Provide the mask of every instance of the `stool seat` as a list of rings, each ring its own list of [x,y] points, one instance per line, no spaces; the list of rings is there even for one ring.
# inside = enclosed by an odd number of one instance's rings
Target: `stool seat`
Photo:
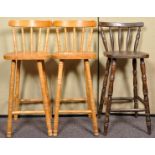
[[[37,52],[39,51],[32,52],[28,51],[22,52],[24,51],[20,51],[16,53],[15,52],[11,52],[7,53],[4,55],[4,59],[11,60],[44,60],[49,58],[50,56],[51,55],[47,52],[41,51]]]
[[[111,51],[109,52],[105,52],[104,55],[109,58],[124,59],[139,58],[149,58],[149,54],[143,52],[137,51],[136,52],[130,51],[119,51],[121,52],[117,51]]]
[[[57,52],[53,54],[51,54],[51,58],[58,59],[96,59],[96,53],[92,52],[88,52],[82,51],[84,52],[72,51],[67,52],[69,51],[65,52]]]

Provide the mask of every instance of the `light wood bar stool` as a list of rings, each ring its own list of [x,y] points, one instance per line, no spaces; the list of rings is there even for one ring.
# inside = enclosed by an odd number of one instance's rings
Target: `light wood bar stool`
[[[55,28],[56,26],[57,42],[57,49],[58,51],[53,54],[52,53],[52,58],[57,59],[59,59],[58,73],[58,77],[56,93],[55,104],[54,124],[54,128],[53,132],[54,136],[57,136],[58,132],[59,113],[60,114],[87,114],[91,116],[93,127],[94,135],[98,135],[98,128],[96,114],[96,110],[93,93],[91,74],[90,70],[89,59],[95,59],[97,55],[93,52],[91,50],[93,32],[93,28],[97,25],[95,21],[80,21],[72,20],[70,21],[54,21],[53,24]],[[61,99],[62,87],[62,82],[64,67],[64,61],[68,61],[66,60],[82,60],[84,63],[84,68],[86,84],[86,99],[84,98],[79,99],[75,98],[69,99]],[[60,110],[60,102],[86,102],[88,105],[88,110]],[[64,37],[62,42],[60,33],[62,33],[63,31]],[[84,41],[86,41],[87,39],[87,45],[85,49],[84,47]],[[80,37],[79,40],[79,45],[78,42],[77,31]],[[68,33],[72,33],[72,37],[70,39]],[[86,29],[88,33],[88,38],[86,38]],[[68,44],[71,43],[73,44]],[[64,49],[63,47],[64,44]]]
[[[140,22],[138,23],[116,23],[104,22],[100,22],[99,24],[101,31],[101,35],[105,49],[104,55],[108,58],[107,59],[105,75],[103,82],[103,86],[102,90],[100,103],[98,111],[99,118],[103,110],[103,105],[104,103],[106,107],[106,111],[104,125],[104,134],[107,135],[109,123],[109,118],[110,112],[131,112],[135,113],[135,116],[137,116],[138,112],[145,112],[146,118],[146,122],[148,134],[151,134],[151,126],[150,111],[149,107],[148,90],[147,84],[146,71],[144,59],[149,57],[149,55],[148,54],[143,52],[137,51],[138,44],[139,42],[141,29],[144,25],[145,24]],[[124,97],[112,98],[113,92],[113,85],[115,77],[116,65],[116,63],[121,59],[130,59],[132,60],[133,72],[133,97]],[[141,60],[140,61],[140,66],[142,77],[142,85],[144,98],[141,98],[138,94],[138,90],[137,86],[138,82],[137,77],[137,59]],[[111,106],[112,102],[119,102],[117,103],[129,102],[134,102],[134,108],[132,109],[115,109],[111,109]],[[144,108],[138,108],[138,101],[142,103],[144,106]],[[106,96],[106,92],[108,93],[107,98]],[[109,42],[107,41],[108,39],[106,38],[109,38]],[[117,40],[116,38],[117,35]],[[124,40],[124,45],[123,43]]]
[[[45,114],[46,118],[46,123],[48,130],[48,135],[50,136],[52,135],[51,122],[51,116],[50,101],[48,91],[47,81],[46,80],[45,65],[44,61],[48,58],[49,58],[48,48],[48,44],[50,28],[52,26],[52,22],[50,21],[28,20],[10,20],[8,24],[12,29],[13,37],[13,42],[14,48],[13,52],[8,53],[4,55],[4,59],[9,60],[11,61],[11,65],[10,86],[9,90],[8,111],[8,116],[7,133],[7,137],[11,137],[12,135],[12,118],[14,115],[14,119],[17,120],[18,115],[22,114],[23,115],[36,115],[34,114],[40,115]],[[37,67],[39,74],[40,83],[42,95],[43,100],[33,99],[21,99],[20,96],[20,71],[21,63],[22,61],[26,61],[28,60],[35,61],[37,65]],[[37,111],[37,110],[28,111],[24,110],[20,110],[19,107],[22,104],[31,104],[42,103],[43,101],[43,104],[44,110]],[[19,33],[21,37],[21,39],[18,39],[18,38]],[[20,51],[19,44],[21,44],[21,49]],[[37,36],[36,38],[34,37]]]

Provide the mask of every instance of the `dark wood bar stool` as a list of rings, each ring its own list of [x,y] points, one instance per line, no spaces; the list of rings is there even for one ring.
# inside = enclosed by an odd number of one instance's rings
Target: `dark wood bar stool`
[[[54,121],[54,131],[53,129],[54,136],[57,136],[58,132],[59,113],[60,114],[86,114],[90,115],[91,119],[92,119],[94,135],[98,135],[98,128],[96,114],[96,109],[93,94],[92,81],[91,77],[89,59],[94,59],[96,58],[96,54],[91,50],[93,32],[93,28],[97,25],[95,21],[54,21],[53,24],[55,28],[56,26],[57,42],[57,50],[59,50],[50,56],[54,59],[59,59],[58,74],[57,89],[56,91]],[[62,81],[65,63],[65,61],[69,61],[67,60],[72,60],[76,61],[78,60],[82,60],[84,64],[84,69],[86,84],[86,98],[79,98],[61,99],[62,87]],[[60,110],[60,102],[85,102],[89,105],[87,110]],[[59,34],[63,34],[63,38],[62,40],[61,38],[62,36]],[[86,47],[84,46],[84,42],[86,42]]]
[[[52,26],[52,22],[50,21],[28,20],[12,20],[7,24],[12,28],[13,38],[13,42],[14,48],[13,52],[8,53],[4,55],[4,59],[9,60],[11,61],[11,65],[10,86],[9,90],[8,111],[8,116],[7,133],[7,137],[11,137],[12,135],[12,119],[13,115],[16,121],[18,117],[18,115],[36,115],[34,114],[41,115],[39,114],[44,115],[45,113],[46,119],[46,123],[48,130],[48,135],[50,136],[52,135],[51,120],[50,100],[49,98],[47,82],[46,80],[45,65],[44,61],[49,58],[48,48],[48,44],[50,27]],[[23,61],[27,61],[30,60],[36,62],[39,74],[42,96],[43,99],[21,99],[20,96],[20,74],[21,62]],[[20,110],[20,108],[19,108],[21,104],[31,104],[42,103],[43,101],[44,110],[32,110],[34,111]],[[17,37],[21,37],[20,39]],[[19,45],[21,45],[21,49],[20,47]]]
[[[138,44],[139,42],[141,29],[144,25],[145,24],[140,22],[138,23],[120,23],[102,22],[99,23],[100,28],[101,31],[100,31],[105,50],[104,54],[107,58],[105,74],[103,82],[103,87],[102,89],[100,103],[98,111],[99,118],[101,114],[103,109],[103,103],[106,107],[106,110],[104,124],[104,133],[106,136],[108,132],[109,120],[110,112],[134,112],[137,117],[137,115],[138,111],[139,112],[145,111],[146,118],[146,122],[148,134],[151,134],[151,126],[150,111],[149,107],[148,90],[147,84],[146,71],[144,59],[149,57],[150,56],[146,53],[142,53],[144,52],[137,51]],[[133,91],[134,97],[130,98],[131,97],[122,97],[114,98],[112,97],[113,93],[113,85],[115,77],[116,66],[117,62],[121,59],[130,59],[132,60],[133,72]],[[121,101],[119,102],[133,101],[134,103],[134,107],[133,109],[129,109],[113,110],[111,108],[112,101]],[[140,66],[142,77],[142,85],[144,98],[143,99],[138,95],[137,84],[137,59],[141,60],[140,61]],[[144,105],[144,109],[142,109],[138,108],[138,101],[139,101]],[[125,41],[125,47],[123,50],[123,38]],[[108,36],[109,38],[109,42],[107,41]],[[135,39],[133,34],[133,33],[135,34]],[[107,91],[107,95],[106,97],[106,93]],[[117,35],[117,40],[116,38]]]

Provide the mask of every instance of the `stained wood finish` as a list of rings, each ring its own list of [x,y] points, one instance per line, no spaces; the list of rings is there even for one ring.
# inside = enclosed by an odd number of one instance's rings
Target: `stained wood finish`
[[[103,105],[105,101],[106,89],[108,82],[107,84],[108,79],[109,71],[111,60],[112,59],[107,59],[106,68],[104,77],[102,90],[101,95],[100,103],[98,111],[98,117],[100,118],[103,108]]]
[[[61,21],[63,20],[56,20],[58,21],[54,21],[53,24],[55,27],[66,27],[64,28],[68,27],[72,28],[75,27],[81,27],[79,28],[83,27],[87,28],[88,27],[95,27],[96,26],[96,22],[95,21],[91,21],[77,20],[72,20],[66,21],[68,20]]]
[[[98,125],[96,115],[96,107],[95,105],[93,93],[92,82],[91,78],[90,65],[88,60],[85,60],[84,63],[86,75],[88,84],[89,96],[89,102],[91,103],[88,103],[88,107],[89,105],[92,113],[91,117],[92,115],[92,122],[94,134],[95,135],[97,136],[98,134]]]
[[[16,81],[16,85],[15,96],[14,100],[15,104],[14,107],[15,105],[15,109],[13,110],[17,111],[19,108],[20,100],[19,96],[20,98],[20,93],[19,95],[20,91],[20,71],[21,61],[17,61],[16,64],[16,78],[15,76]],[[17,120],[18,115],[14,115],[14,119]]]
[[[139,112],[144,112],[146,110],[144,109],[115,109],[117,110],[112,109],[111,112],[136,112],[134,113]]]
[[[133,70],[133,85],[134,99],[134,108],[137,109],[138,109],[138,98],[137,100],[138,94],[137,81],[137,60],[135,59],[132,60]],[[137,112],[135,112],[135,116],[137,117]]]
[[[16,61],[12,61],[11,64],[11,73],[10,78],[9,93],[8,108],[8,115],[7,130],[7,137],[11,137],[12,135],[12,114],[13,108],[14,94],[14,88],[15,74]]]
[[[76,103],[82,102],[80,103],[85,102],[86,102],[86,99],[84,98],[64,98],[66,99],[61,99],[61,102],[71,103],[74,102],[78,102]]]
[[[142,76],[143,90],[144,100],[145,112],[146,118],[146,122],[148,134],[151,134],[151,126],[150,111],[149,105],[148,90],[147,84],[146,69],[144,59],[140,59],[140,63]]]
[[[93,29],[96,25],[96,21],[54,21],[53,24],[56,28],[57,48],[57,52],[56,52],[50,56],[52,57],[50,58],[59,59],[58,76],[56,95],[55,103],[54,128],[54,136],[57,136],[58,132],[59,113],[60,114],[88,114],[92,121],[93,127],[94,135],[98,135],[98,127],[96,115],[96,109],[94,101],[92,83],[90,71],[90,67],[88,59],[94,59],[96,58],[96,54],[92,52],[91,47],[92,47]],[[86,84],[86,99],[81,101],[87,102],[88,106],[88,110],[72,110],[74,111],[66,110],[64,111],[60,110],[60,103],[64,101],[64,98],[63,100],[61,99],[62,85],[62,78],[64,66],[64,60],[68,60],[66,59],[71,60],[71,59],[78,60],[83,60],[84,64],[84,68]],[[72,35],[73,36],[69,37],[70,35],[67,33],[71,33]],[[84,47],[84,42],[86,42],[86,47]],[[62,37],[59,35],[63,35],[63,40],[61,40]],[[85,36],[88,34],[88,37]]]
[[[56,27],[57,43],[57,49],[58,53],[60,54],[59,52],[64,53],[66,53],[66,57],[71,53],[75,52],[78,56],[79,53],[79,59],[85,59],[80,55],[84,52],[88,53],[92,52],[91,48],[93,35],[93,30],[96,25],[96,22],[94,21],[78,21],[73,20],[69,21],[55,21],[53,22],[53,26]],[[62,31],[63,32],[65,33],[63,35],[64,37],[62,41],[60,36]],[[71,33],[72,31],[72,35],[70,39],[69,34],[70,33]],[[84,47],[84,41],[87,44],[85,48]],[[56,56],[57,60],[58,59],[62,59],[57,56],[59,56],[59,55]],[[88,32],[88,38],[87,40],[86,36]],[[61,58],[64,59],[65,59],[65,55],[64,54],[64,58]],[[79,35],[82,37],[77,37]],[[72,43],[72,45],[68,45],[71,43]],[[63,47],[64,44],[64,49]],[[67,58],[70,59],[72,58]],[[75,59],[74,57],[73,59]]]
[[[8,116],[7,137],[11,137],[12,135],[12,118],[13,114],[16,121],[18,117],[18,115],[25,114],[27,115],[32,114],[44,114],[46,118],[46,123],[49,137],[50,136],[52,135],[51,118],[52,117],[50,105],[50,101],[49,97],[47,84],[45,70],[45,66],[44,62],[48,57],[49,59],[48,46],[49,34],[49,30],[51,26],[51,21],[20,20],[12,20],[8,23],[12,28],[13,38],[13,42],[14,48],[13,52],[8,53],[3,56],[7,60],[11,60],[11,69],[10,84],[9,97]],[[36,100],[32,99],[28,100],[20,99],[20,70],[21,62],[24,60],[32,60],[36,62],[38,68],[41,87],[42,96],[43,100]],[[40,102],[43,102],[43,106],[44,110],[42,111],[22,111],[19,106],[23,103],[28,103],[32,104]],[[27,41],[25,33],[29,32],[30,36],[29,37],[29,48],[27,48],[26,39]],[[43,40],[42,33],[42,29],[46,30],[45,35],[45,39]],[[21,34],[21,38],[20,40],[21,42],[17,39],[17,33]],[[38,40],[37,38],[37,43],[35,43],[36,38],[35,40],[34,38],[36,35],[35,36],[35,32],[37,32]],[[42,41],[43,41],[44,41],[44,45],[45,46],[41,47]],[[21,43],[21,48],[20,50],[19,48],[19,43]]]
[[[15,115],[20,115],[18,114],[22,115],[20,114],[25,115],[45,115],[45,111],[41,110],[43,111],[39,110],[41,111],[34,110],[36,111],[32,110],[34,111],[13,111],[12,114]]]
[[[140,39],[140,35],[141,29],[144,25],[145,24],[141,22],[137,23],[114,23],[104,22],[100,22],[99,25],[101,30],[101,34],[104,46],[106,51],[105,54],[108,58],[143,58],[147,58],[150,56],[146,53],[140,52],[137,51],[138,45]],[[111,47],[108,47],[106,36],[105,33],[108,32],[109,32],[110,42]],[[133,31],[137,31],[136,37],[135,39],[131,37]],[[123,39],[127,40],[126,41],[126,45],[124,49],[123,48]],[[114,35],[114,32],[118,34],[118,37],[117,42]],[[127,32],[126,39],[123,34],[125,31]],[[131,48],[132,42],[134,42],[134,46],[132,47]],[[116,48],[117,46],[118,44],[118,49]]]
[[[9,26],[14,27],[27,27],[25,28],[29,27],[40,28],[51,27],[52,26],[52,22],[50,21],[36,20],[10,20],[8,24]]]
[[[126,51],[130,50],[129,49],[129,45],[131,40],[131,28],[129,27],[128,29],[126,42]]]
[[[71,114],[77,114],[75,115],[80,114],[78,115],[87,114],[91,114],[93,112],[90,110],[59,110],[59,114],[68,114],[66,115]]]
[[[89,90],[90,92],[89,88],[88,79],[87,81],[88,77],[86,70],[85,72],[85,77],[86,89],[86,93],[88,106],[88,109],[91,109],[90,100],[90,95]],[[92,118],[92,115],[91,114],[87,115],[90,117],[88,118]],[[84,66],[85,68],[85,65]]]
[[[130,23],[126,23],[112,22],[99,22],[99,26],[102,27],[120,27],[124,28],[125,26],[125,28],[134,27],[143,27],[144,25],[144,23],[142,22]]]
[[[54,117],[54,126],[53,135],[56,136],[57,136],[58,132],[58,126],[59,116],[60,102],[61,95],[62,89],[62,79],[64,66],[64,62],[61,60],[60,60],[58,68],[58,73],[57,86],[56,93],[55,104],[55,108],[54,112],[55,110]]]
[[[43,100],[44,112],[45,110],[46,123],[48,131],[48,136],[52,136],[51,120],[52,115],[51,114],[50,101],[48,91],[47,83],[46,79],[45,66],[44,61],[42,61],[38,60],[37,63],[37,65],[39,73],[40,82],[42,94]]]
[[[52,27],[52,23],[51,21],[47,21],[29,20],[12,20],[10,21],[9,21],[8,25],[12,27],[13,40],[14,50],[11,52],[5,54],[4,57],[5,59],[10,60],[39,60],[39,59],[43,60],[49,58],[48,49],[49,33],[51,25]],[[26,42],[26,33],[28,33],[29,31],[29,41]],[[17,38],[18,34],[19,36],[21,33],[21,37],[20,42]],[[43,42],[45,46],[41,47],[41,46]],[[19,44],[21,44],[21,49],[19,48]],[[36,39],[38,41],[35,41],[35,36],[37,36]],[[43,35],[45,32],[45,37],[43,37]],[[28,45],[29,45],[30,43],[30,49]]]
[[[104,124],[104,135],[107,135],[109,123],[109,119],[111,108],[112,97],[113,91],[113,85],[115,77],[116,65],[116,59],[113,59],[111,63],[111,69],[109,77],[109,82],[108,93],[108,97],[105,104],[106,104],[106,110]]]
[[[110,112],[131,112],[135,113],[136,118],[137,117],[139,112],[145,111],[146,117],[146,122],[148,133],[149,134],[151,134],[151,124],[150,113],[148,96],[148,92],[146,75],[146,71],[145,67],[144,58],[148,58],[150,56],[147,53],[138,51],[138,44],[140,39],[140,35],[141,29],[144,25],[143,23],[117,23],[101,22],[99,23],[101,35],[104,47],[105,47],[105,51],[104,55],[107,57],[107,61],[106,68],[101,95],[100,103],[99,105],[98,114],[99,118],[101,114],[103,109],[103,105],[104,103],[106,107],[106,111],[104,123],[104,134],[107,135],[108,131],[109,122],[109,118]],[[116,63],[119,59],[132,59],[133,73],[133,97],[124,97],[112,98],[114,80],[116,67]],[[142,78],[143,88],[144,99],[143,99],[139,96],[138,95],[137,67],[137,59],[140,59],[140,65],[142,74]],[[126,102],[134,102],[134,108],[130,109],[111,109],[111,104],[114,103],[124,103]],[[123,38],[123,32],[127,31],[125,46],[124,45],[125,49],[122,48]],[[138,101],[139,101],[144,104],[144,109],[139,109],[138,106]],[[115,37],[114,36],[113,32],[118,33],[118,39],[117,37],[118,43],[114,41],[116,41]],[[108,33],[110,38],[109,43],[107,42],[106,33]],[[134,39],[132,35],[133,31],[137,31],[137,32]],[[118,49],[116,49],[116,45],[118,45]],[[108,92],[108,96],[106,96],[106,92]],[[134,44],[133,48],[131,45]],[[110,47],[107,46],[110,45]]]
[[[43,102],[43,100],[41,99],[20,99],[20,102],[23,104],[36,104],[34,103],[39,104]]]
[[[69,51],[71,52],[58,52],[51,55],[50,58],[57,59],[72,59],[77,60],[80,59],[78,60],[85,59],[96,59],[96,54],[92,52],[84,52],[86,53],[74,51]]]
[[[116,51],[112,51],[114,52],[105,52],[104,55],[109,58],[123,59],[127,59],[140,58],[149,58],[149,54],[148,54],[144,52],[137,52],[135,53],[131,51],[126,52],[128,53],[121,51],[122,52]]]
[[[33,51],[35,52],[26,51],[26,53],[23,53],[23,51],[18,51],[18,53],[13,53],[15,52],[10,53],[6,53],[4,56],[4,59],[11,60],[45,60],[50,58],[51,56],[48,52],[40,51],[41,52]]]

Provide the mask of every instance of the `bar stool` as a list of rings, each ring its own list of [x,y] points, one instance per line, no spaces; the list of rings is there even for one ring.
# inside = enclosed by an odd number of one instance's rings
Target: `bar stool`
[[[54,21],[53,24],[55,28],[56,26],[57,42],[57,50],[59,50],[50,56],[54,59],[58,59],[59,60],[58,71],[58,77],[55,102],[55,106],[54,123],[54,128],[53,132],[54,136],[57,136],[58,132],[59,113],[60,114],[87,114],[91,116],[93,127],[94,135],[98,135],[98,128],[96,114],[96,108],[95,106],[93,92],[91,75],[90,70],[89,59],[93,59],[97,58],[95,53],[91,51],[91,45],[93,32],[93,28],[97,25],[95,21],[78,21],[72,20],[70,21]],[[80,99],[76,98],[68,99],[61,99],[62,87],[62,80],[65,62],[65,61],[69,61],[67,60],[82,60],[84,63],[84,68],[86,84],[86,99],[84,98]],[[60,110],[60,102],[86,102],[88,105],[88,110]],[[62,42],[61,37],[60,33],[61,33],[64,32],[64,38]],[[87,41],[87,45],[86,49],[84,49],[84,41]],[[78,45],[77,33],[78,31],[78,37],[80,34],[80,40]],[[72,33],[72,37],[70,39],[68,33]],[[86,38],[87,34],[88,34],[88,38]],[[89,31],[89,34],[87,32],[85,31]],[[71,41],[72,45],[68,43],[70,43]],[[64,44],[64,48],[62,47]]]
[[[49,58],[48,48],[49,32],[52,25],[51,21],[28,20],[27,20],[10,20],[8,24],[12,29],[13,37],[13,42],[14,48],[13,52],[8,53],[4,55],[4,59],[12,61],[11,62],[11,66],[10,85],[9,90],[8,111],[8,116],[7,133],[7,137],[11,137],[12,135],[12,118],[14,115],[14,119],[17,120],[18,115],[22,115],[45,114],[46,118],[46,123],[48,130],[48,136],[52,136],[51,122],[51,118],[50,101],[48,91],[47,81],[46,80],[45,65],[44,61]],[[30,60],[36,62],[39,75],[41,89],[42,95],[43,100],[33,99],[21,99],[20,96],[20,72],[21,62],[23,61],[27,61]],[[24,110],[20,110],[19,107],[22,104],[26,104],[28,103],[33,104],[40,103],[43,102],[43,104],[44,110],[34,110],[30,111]],[[20,42],[17,37],[18,37],[18,33],[21,37]],[[20,51],[19,44],[21,44],[21,49]],[[35,36],[37,36],[37,38],[35,41]],[[44,44],[44,47],[41,46]],[[29,36],[26,35],[29,34]]]
[[[139,42],[141,29],[144,25],[145,24],[140,22],[138,23],[116,23],[104,22],[100,22],[99,24],[101,31],[101,35],[103,43],[105,48],[105,52],[104,54],[107,58],[106,69],[104,78],[103,83],[103,85],[98,113],[99,117],[100,117],[103,108],[103,104],[105,104],[106,108],[105,118],[104,123],[104,134],[107,135],[108,131],[109,122],[109,118],[110,112],[134,112],[136,117],[138,113],[139,112],[145,111],[146,118],[146,122],[148,134],[151,134],[151,126],[150,111],[149,107],[148,90],[147,84],[146,71],[144,59],[149,57],[150,56],[146,53],[141,52],[137,51],[138,44]],[[133,72],[133,91],[134,97],[124,97],[112,98],[113,90],[113,85],[115,77],[116,65],[117,61],[121,60],[119,59],[130,59],[132,60]],[[112,101],[126,102],[127,101],[134,101],[134,107],[133,109],[129,109],[113,110],[111,108]],[[142,76],[142,84],[144,97],[143,99],[138,95],[137,84],[137,59],[140,59],[140,65]],[[143,104],[145,108],[143,109],[138,108],[138,101],[139,101]],[[126,40],[125,49],[122,48],[123,44],[123,38],[125,38],[125,34],[123,33],[126,33]],[[118,39],[115,38],[116,34],[118,34]],[[107,38],[109,36],[109,43],[108,45]],[[106,96],[106,91],[108,94],[107,98]],[[134,40],[134,35],[132,34],[135,34],[135,38]],[[117,39],[118,43],[114,41],[116,41]]]

